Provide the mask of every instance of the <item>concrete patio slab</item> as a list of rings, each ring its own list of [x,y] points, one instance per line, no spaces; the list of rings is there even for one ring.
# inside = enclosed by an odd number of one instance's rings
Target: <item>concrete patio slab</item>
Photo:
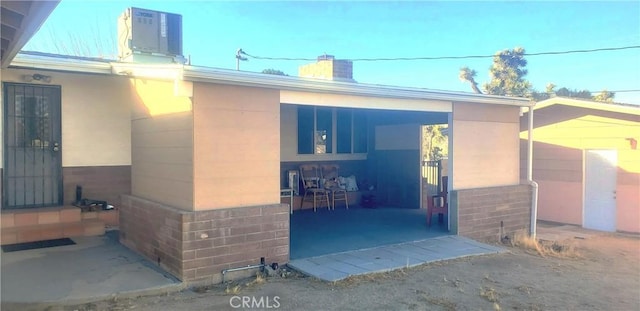
[[[20,304],[63,302],[68,303],[80,303],[129,294],[136,295],[159,293],[181,290],[183,286],[181,282],[162,271],[140,256],[132,252],[118,242],[118,231],[109,231],[105,236],[74,238],[75,245],[46,248],[4,253],[0,254],[1,264],[0,276],[2,309],[19,309]]]
[[[449,234],[446,223],[440,224],[435,218],[430,228],[426,224],[426,209],[411,209],[387,207],[380,207],[376,209],[367,209],[354,206],[349,209],[321,210],[314,212],[310,210],[295,211],[291,217],[290,256],[292,260],[337,253],[358,249],[372,248],[383,245],[389,245],[411,241],[422,240]]]
[[[447,235],[424,240],[382,246],[371,248],[293,260],[287,265],[301,272],[319,279],[332,282],[341,280],[351,276],[390,271],[397,269],[411,267],[431,262],[471,256],[507,252],[502,248],[481,243],[459,236]]]

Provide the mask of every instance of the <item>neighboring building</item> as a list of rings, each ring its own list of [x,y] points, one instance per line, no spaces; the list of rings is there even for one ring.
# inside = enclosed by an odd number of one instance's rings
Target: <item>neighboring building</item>
[[[539,185],[538,219],[556,222],[579,225],[587,228],[605,231],[640,232],[640,151],[637,146],[640,139],[640,106],[605,103],[557,97],[537,103],[534,110],[533,151],[533,178]],[[526,139],[529,114],[525,113],[521,118],[521,138]]]
[[[270,75],[177,64],[145,64],[99,60],[38,53],[21,53],[11,60],[3,60],[2,77],[2,176],[2,244],[101,232],[77,228],[79,211],[74,206],[76,185],[82,185],[86,197],[106,200],[119,210],[120,241],[184,282],[220,282],[222,269],[258,263],[262,256],[269,262],[289,262],[289,205],[281,203],[280,189],[285,186],[286,171],[308,162],[339,163],[343,171],[374,183],[381,203],[390,198],[408,208],[421,208],[420,125],[448,123],[449,133],[448,187],[450,196],[449,228],[452,233],[492,242],[519,229],[529,230],[531,218],[531,187],[519,181],[519,111],[533,104],[526,99]],[[478,139],[478,133],[486,133],[483,139]]]

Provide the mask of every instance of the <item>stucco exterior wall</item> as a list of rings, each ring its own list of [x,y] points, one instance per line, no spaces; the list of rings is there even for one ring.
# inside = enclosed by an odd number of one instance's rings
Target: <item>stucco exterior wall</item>
[[[452,189],[464,189],[514,185],[519,184],[519,107],[462,103],[453,103],[453,125],[450,129],[453,138],[450,156],[452,160]]]
[[[118,166],[131,164],[131,115],[130,104],[132,95],[129,91],[128,80],[120,77],[82,74],[73,74],[57,72],[46,72],[51,78],[51,82],[45,85],[61,85],[61,96],[62,142],[61,147],[63,167],[102,166]],[[2,69],[2,82],[24,83],[22,79],[23,75],[32,75],[43,71],[11,69]],[[3,144],[0,140],[0,156],[4,155],[1,149]],[[37,84],[40,82],[34,81],[30,84]],[[0,97],[4,100],[4,95]]]
[[[617,173],[617,185],[616,189],[617,211],[616,219],[618,231],[640,233],[640,150],[618,150],[618,161],[619,167]],[[640,125],[638,130],[640,132]]]
[[[174,83],[169,81],[156,81],[144,79],[132,79],[130,83],[135,95],[131,123],[132,151],[132,194],[141,198],[186,210],[193,210],[193,123],[192,104],[190,98],[185,96],[174,96]]]
[[[608,149],[617,150],[618,156],[617,164],[616,201],[616,227],[617,231],[640,232],[640,150],[632,150],[631,139],[640,140],[640,116],[599,110],[559,105],[555,105],[534,111],[534,151],[533,178],[540,184],[538,217],[543,220],[582,225],[584,212],[584,149]],[[521,137],[526,138],[526,132],[522,132]]]
[[[280,184],[280,96],[278,90],[209,84],[195,83],[194,88],[194,193],[194,206],[196,210],[274,204],[280,204],[279,188]]]
[[[2,82],[25,83],[22,77],[37,73],[51,76],[51,83],[45,83],[34,81],[27,83],[33,85],[59,85],[61,90],[61,143],[63,190],[63,204],[72,204],[75,200],[76,185],[82,186],[84,198],[103,200],[116,206],[120,204],[119,195],[130,193],[131,183],[130,173],[131,159],[131,109],[132,93],[127,79],[121,77],[70,73],[12,69],[2,69]],[[2,138],[0,134],[0,168],[5,162],[1,159],[4,155]],[[4,86],[0,92],[0,100],[4,101]],[[0,129],[3,118],[3,111],[0,115]],[[4,103],[1,103],[0,109],[4,109]]]

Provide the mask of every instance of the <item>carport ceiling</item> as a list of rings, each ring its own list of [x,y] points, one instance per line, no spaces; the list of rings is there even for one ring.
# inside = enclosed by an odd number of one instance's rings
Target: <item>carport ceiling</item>
[[[49,1],[4,1],[0,1],[1,13],[0,19],[1,23],[1,39],[0,64],[2,68],[7,67],[15,56],[35,33],[49,16],[59,2],[59,0]]]

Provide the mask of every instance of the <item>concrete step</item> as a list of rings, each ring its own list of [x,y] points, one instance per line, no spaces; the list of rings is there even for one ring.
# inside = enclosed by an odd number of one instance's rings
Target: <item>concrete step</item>
[[[105,231],[105,225],[103,221],[96,219],[87,219],[77,222],[71,222],[47,224],[26,225],[6,228],[2,226],[1,233],[1,245],[38,241],[62,238],[69,238],[83,236],[95,236],[104,235]]]

